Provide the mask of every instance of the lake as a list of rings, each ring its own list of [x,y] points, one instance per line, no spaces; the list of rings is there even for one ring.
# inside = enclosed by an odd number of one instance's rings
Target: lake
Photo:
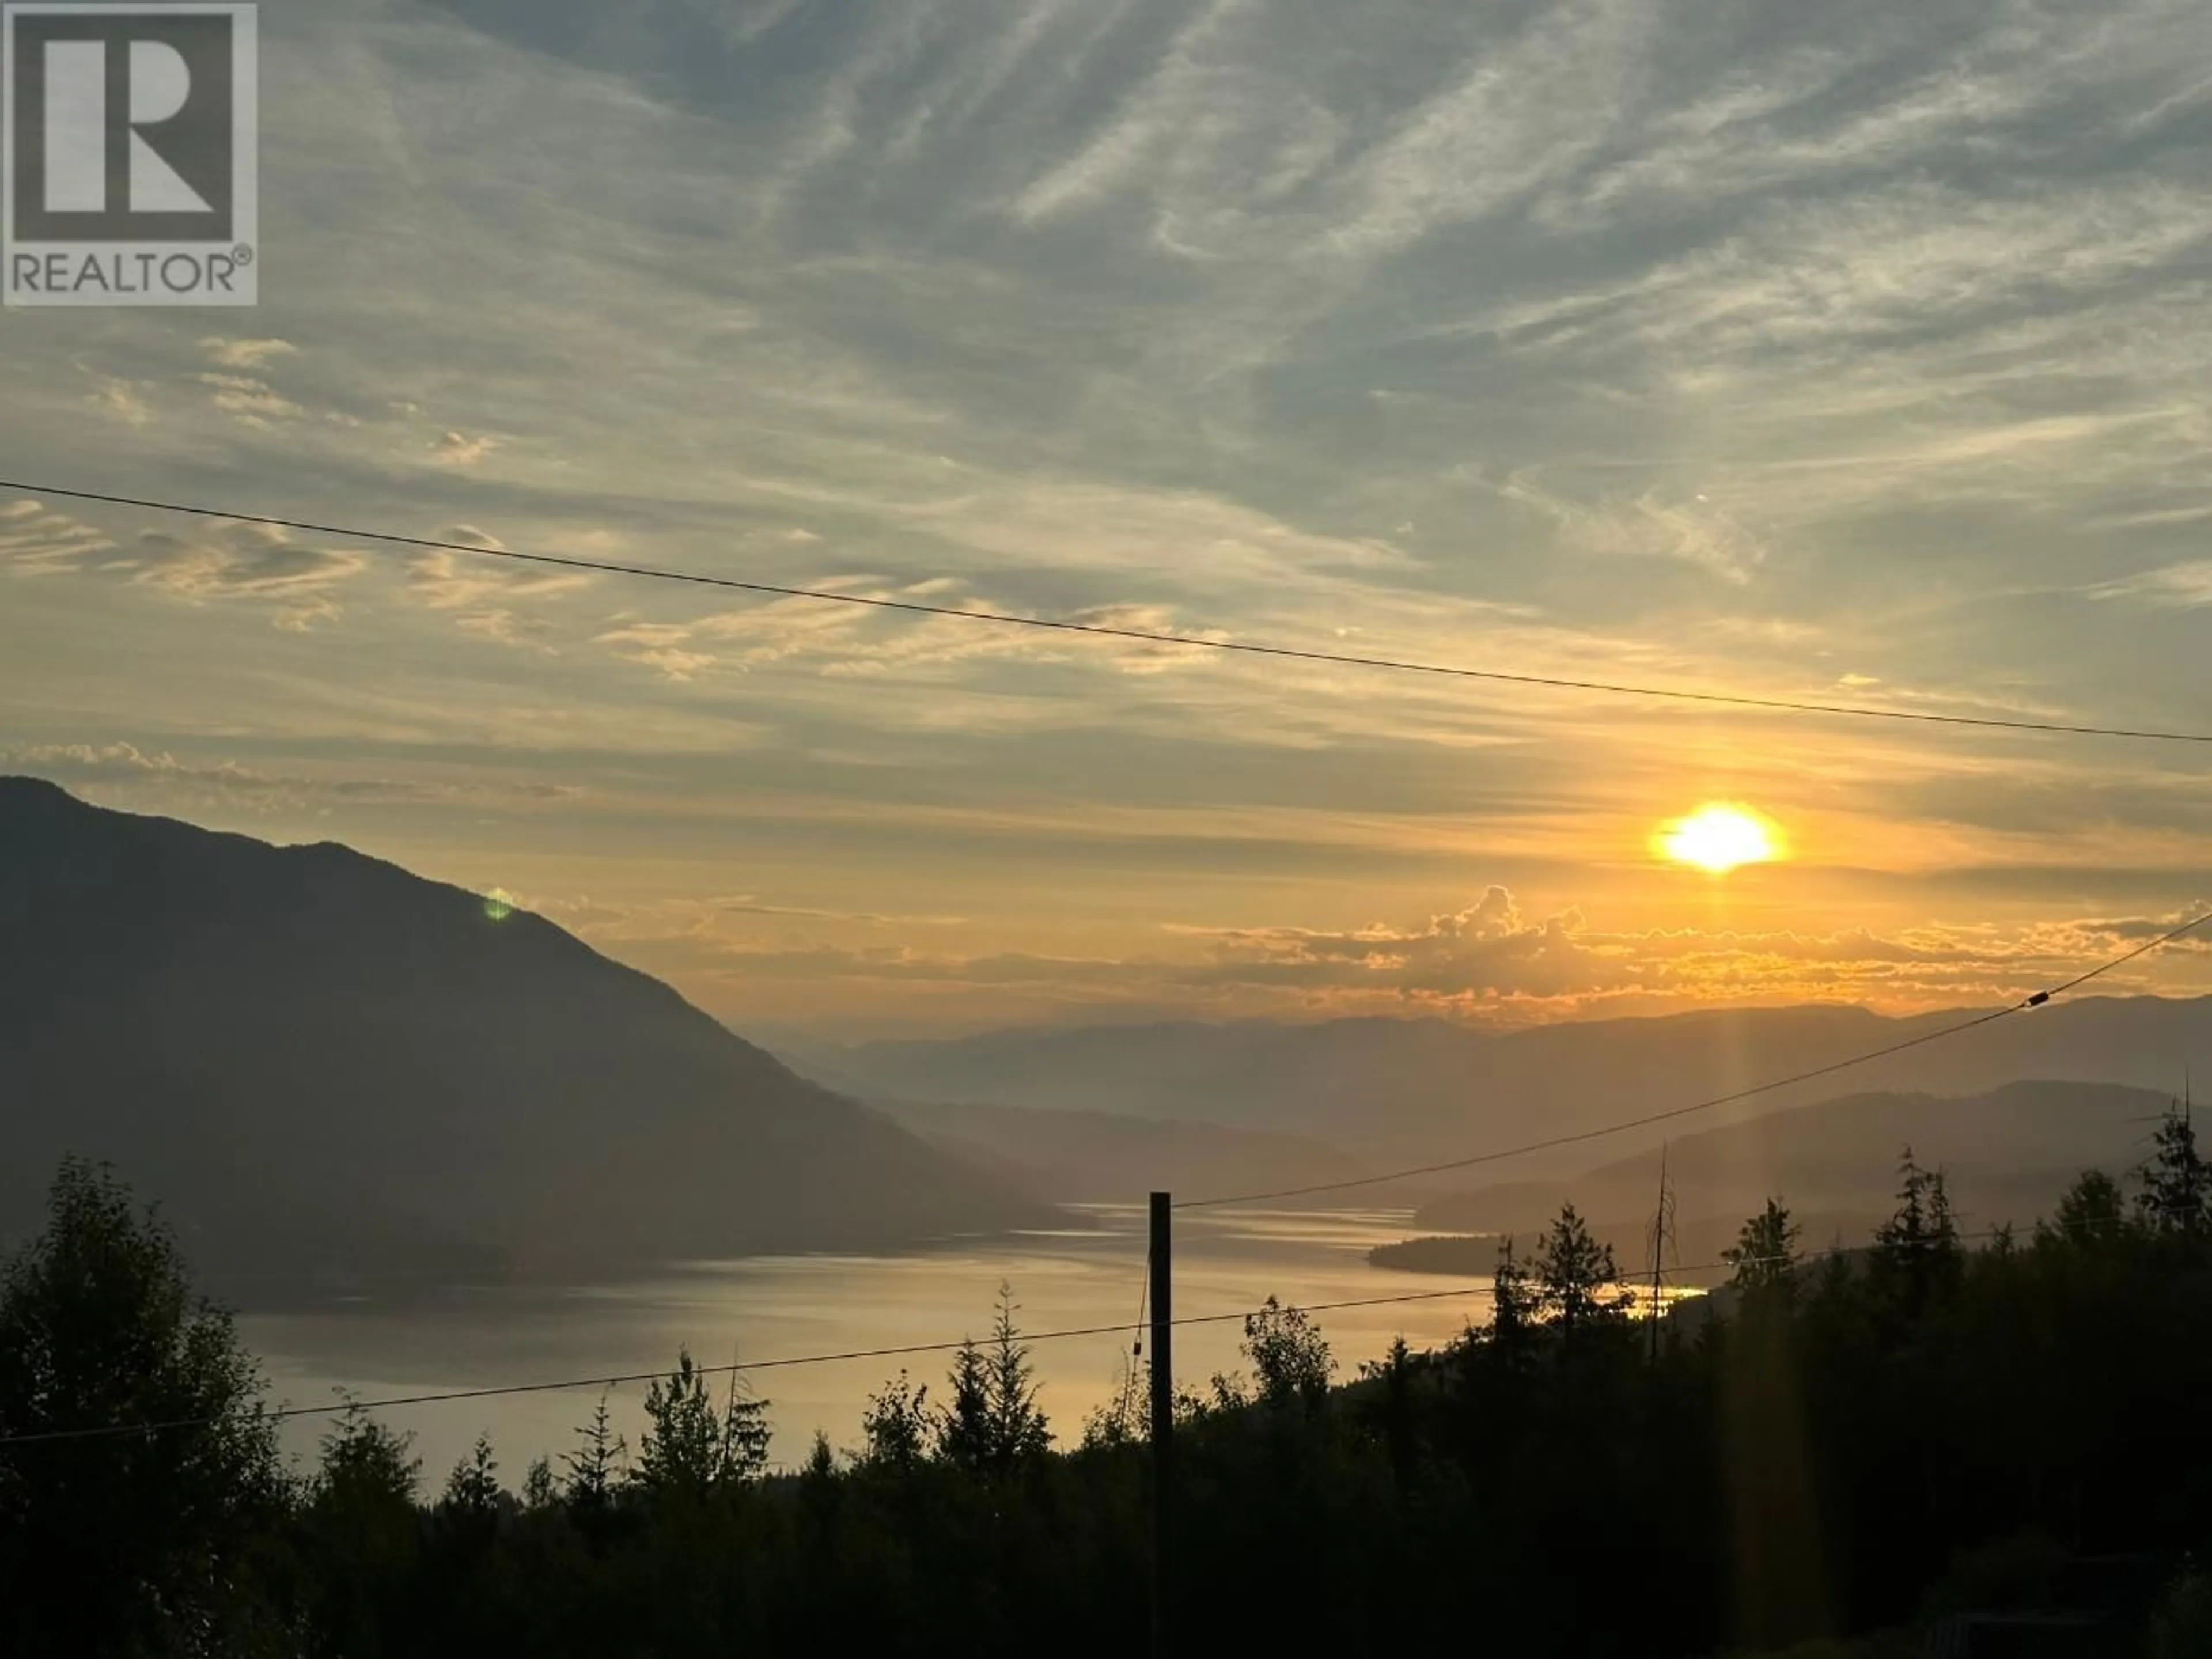
[[[672,1366],[681,1346],[705,1365],[947,1341],[988,1334],[1000,1284],[1011,1285],[1025,1331],[1134,1324],[1145,1275],[1145,1214],[1136,1206],[1083,1208],[1089,1228],[1010,1237],[891,1256],[783,1256],[688,1263],[617,1285],[464,1287],[389,1301],[360,1296],[259,1310],[244,1295],[240,1334],[264,1364],[277,1404],[319,1407],[346,1389],[364,1399],[638,1372]],[[1454,1280],[1370,1267],[1364,1258],[1370,1246],[1407,1236],[1411,1216],[1401,1210],[1185,1212],[1176,1222],[1176,1316],[1244,1312],[1271,1294],[1299,1305],[1453,1290]],[[390,1409],[379,1415],[415,1436],[427,1488],[438,1486],[481,1431],[491,1434],[504,1481],[517,1487],[531,1458],[569,1450],[602,1390],[590,1387]],[[939,1398],[949,1354],[778,1368],[756,1376],[776,1431],[771,1456],[787,1464],[804,1457],[817,1427],[842,1449],[857,1444],[865,1400],[903,1366]],[[1086,1415],[1119,1394],[1130,1354],[1127,1332],[1039,1342],[1033,1351],[1042,1404],[1062,1444],[1079,1440]],[[1395,1305],[1327,1311],[1316,1316],[1346,1376],[1401,1333],[1417,1347],[1439,1343],[1487,1314],[1486,1291]],[[1233,1320],[1177,1328],[1175,1371],[1188,1383],[1240,1365],[1241,1325]],[[611,1409],[634,1449],[642,1418],[642,1382],[610,1390]],[[331,1419],[316,1416],[284,1424],[286,1448],[307,1461]]]

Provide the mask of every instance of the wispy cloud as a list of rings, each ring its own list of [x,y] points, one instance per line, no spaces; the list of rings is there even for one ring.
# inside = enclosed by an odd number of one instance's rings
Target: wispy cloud
[[[2087,591],[2095,598],[2107,599],[2132,599],[2162,606],[2188,608],[2212,605],[2212,561],[2200,560],[2180,562],[2093,586]]]
[[[233,326],[119,310],[81,330],[13,330],[0,428],[11,475],[757,582],[1551,677],[2191,727],[2212,464],[2203,120],[2212,15],[2187,0],[1944,9],[1581,0],[1538,7],[1279,7],[1248,0],[667,4],[456,0],[396,11],[301,0],[265,47],[270,307]],[[270,778],[409,776],[392,755],[528,765],[592,787],[605,833],[537,841],[461,794],[420,803],[421,851],[640,913],[727,896],[732,860],[769,896],[681,947],[619,941],[732,1013],[757,1002],[842,1001],[971,1020],[1152,996],[1233,1011],[1427,1006],[1504,1019],[1700,996],[1849,995],[1904,1006],[2008,982],[2002,951],[1916,929],[2142,907],[2148,883],[2200,886],[2203,792],[2154,752],[1822,725],[867,612],[54,501],[0,502],[0,659],[15,670],[0,743],[116,732],[155,757],[221,730]],[[1709,795],[1751,798],[1804,828],[1808,855],[1729,927],[1641,862],[1645,828]],[[1444,905],[1474,870],[1512,891],[1510,926]],[[1220,914],[1236,925],[1204,938],[1149,926]]]
[[[115,568],[129,571],[131,580],[189,600],[246,599],[270,605],[279,626],[301,629],[338,616],[337,589],[368,567],[368,556],[358,552],[308,547],[293,543],[283,532],[240,526],[229,532],[192,540],[150,531],[141,536]]]
[[[241,372],[258,371],[279,358],[295,353],[298,348],[284,339],[209,337],[200,342],[201,348],[210,359],[222,368]]]
[[[441,465],[458,467],[473,467],[501,446],[503,440],[497,435],[483,434],[471,434],[449,430],[442,434],[428,447],[433,459]]]
[[[192,803],[254,812],[329,812],[348,805],[461,806],[472,809],[573,804],[588,793],[580,787],[556,782],[434,775],[404,778],[337,771],[318,775],[275,773],[230,758],[198,760],[122,741],[34,744],[0,749],[0,769],[20,770],[64,782],[101,798],[128,803],[158,799],[166,804]]]

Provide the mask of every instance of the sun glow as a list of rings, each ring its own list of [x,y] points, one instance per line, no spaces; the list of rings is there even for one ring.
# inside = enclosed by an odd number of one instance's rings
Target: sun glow
[[[1654,851],[1662,858],[1719,875],[1746,864],[1773,861],[1787,856],[1779,826],[1764,815],[1740,804],[1707,803],[1691,814],[1663,824],[1653,838]]]

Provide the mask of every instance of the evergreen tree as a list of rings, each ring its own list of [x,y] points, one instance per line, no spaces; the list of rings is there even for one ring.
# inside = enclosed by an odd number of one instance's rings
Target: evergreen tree
[[[2212,1218],[2212,1170],[2198,1152],[2190,1106],[2176,1102],[2156,1130],[2154,1155],[2137,1172],[2141,1189],[2136,1200],[2145,1221],[2156,1233],[2194,1244],[2206,1237]]]
[[[1523,1342],[1539,1316],[1538,1298],[1528,1265],[1516,1257],[1514,1237],[1507,1235],[1500,1243],[1492,1287],[1492,1316],[1487,1339],[1491,1345],[1508,1351],[1516,1349]]]
[[[1795,1283],[1798,1243],[1802,1231],[1784,1206],[1771,1197],[1761,1212],[1744,1221],[1735,1246],[1723,1252],[1723,1259],[1733,1270],[1730,1284],[1750,1297],[1787,1293]]]
[[[590,1424],[576,1431],[581,1443],[579,1450],[563,1455],[562,1461],[568,1474],[564,1492],[569,1503],[579,1510],[589,1514],[604,1513],[610,1506],[621,1478],[627,1449],[625,1440],[611,1431],[608,1400],[604,1394],[598,1402]]]
[[[687,1350],[680,1350],[678,1370],[650,1384],[645,1407],[648,1425],[641,1443],[638,1465],[633,1479],[641,1488],[650,1493],[704,1490],[719,1478],[722,1456],[720,1417],[692,1357]]]
[[[684,1349],[676,1371],[650,1385],[646,1407],[649,1425],[641,1445],[635,1482],[647,1493],[690,1492],[754,1479],[765,1468],[771,1431],[767,1417],[768,1402],[742,1395],[733,1379],[726,1406],[718,1410],[702,1371]]]
[[[2054,1223],[2038,1228],[2038,1237],[2055,1238],[2082,1249],[2106,1249],[2119,1241],[2129,1231],[2124,1196],[2118,1184],[2105,1172],[2094,1169],[2082,1171],[2057,1204]]]
[[[1955,1270],[1960,1256],[1960,1246],[1954,1209],[1948,1197],[1947,1176],[1940,1167],[1929,1176],[1928,1184],[1928,1213],[1932,1255],[1949,1270]]]
[[[1620,1284],[1620,1274],[1611,1247],[1594,1240],[1572,1203],[1564,1206],[1533,1262],[1533,1278],[1538,1310],[1568,1337],[1591,1325],[1625,1319],[1628,1297],[1607,1293]]]
[[[376,1653],[381,1645],[377,1634],[403,1600],[420,1556],[422,1533],[415,1504],[422,1463],[412,1453],[412,1437],[392,1431],[369,1416],[355,1402],[322,1437],[320,1464],[310,1486],[303,1532],[311,1582],[309,1619],[318,1634],[317,1650],[336,1654]]]
[[[989,1468],[993,1439],[990,1365],[973,1340],[964,1342],[957,1353],[948,1378],[950,1398],[948,1406],[937,1419],[934,1453],[939,1461],[974,1474]]]
[[[1386,1628],[1394,1644],[1447,1651],[1466,1645],[1465,1607],[1480,1606],[1489,1644],[1514,1654],[1794,1652],[1888,1628],[1917,1651],[1916,1609],[2033,1606],[2069,1555],[2179,1559],[2183,1575],[2150,1636],[2156,1654],[2203,1654],[2211,1601],[2185,1562],[2204,1534],[2201,1490],[2178,1433],[2212,1379],[2212,1281],[2197,1254],[2158,1247],[2109,1181],[2084,1177],[2033,1249],[1963,1251],[1940,1179],[1909,1160],[1898,1206],[1871,1261],[1808,1265],[1753,1318],[1717,1305],[1705,1340],[1661,1347],[1605,1336],[1610,1263],[1570,1212],[1530,1266],[1500,1250],[1498,1327],[1460,1343],[1449,1369],[1399,1343],[1321,1413],[1294,1405],[1330,1385],[1328,1351],[1303,1312],[1271,1302],[1245,1334],[1249,1379],[1200,1411],[1179,1391],[1176,1539],[1181,1622],[1196,1649],[1260,1641],[1285,1650],[1365,1651]],[[1046,1630],[1071,1651],[1126,1652],[1143,1624],[1136,1596],[1152,1521],[1142,1448],[1109,1441],[1057,1457],[1038,1445],[1036,1378],[1004,1293],[991,1333],[953,1367],[977,1479],[927,1465],[942,1442],[928,1393],[902,1376],[870,1405],[867,1449],[847,1465],[817,1437],[800,1473],[725,1504],[733,1474],[754,1466],[738,1400],[684,1364],[654,1391],[655,1467],[704,1469],[702,1501],[624,1500],[607,1524],[586,1526],[583,1504],[553,1501],[551,1469],[535,1465],[520,1515],[483,1443],[424,1507],[409,1443],[354,1408],[331,1427],[305,1498],[231,1555],[233,1579],[272,1613],[257,1626],[189,1617],[76,1647],[26,1641],[30,1600],[82,1592],[25,1582],[19,1532],[0,1554],[0,1654],[113,1653],[129,1659],[395,1659],[508,1651],[550,1659],[615,1654],[1009,1651]],[[1735,1267],[1746,1287],[1796,1246],[1789,1212],[1775,1202],[1744,1225]],[[569,1463],[574,1490],[606,1489],[618,1461],[605,1402]],[[1591,1595],[1587,1516],[1600,1509],[1636,1548],[1607,1557],[1603,1594]],[[1950,1250],[1957,1279],[1908,1321],[1892,1296]],[[76,1454],[76,1443],[0,1448],[10,1501],[33,1455]],[[132,1514],[116,1512],[101,1541],[138,1560]],[[1560,1307],[1601,1323],[1568,1342]],[[1285,1581],[1328,1593],[1269,1596]]]
[[[1899,1167],[1900,1185],[1896,1194],[1897,1206],[1889,1220],[1876,1230],[1875,1241],[1878,1258],[1899,1261],[1923,1248],[1930,1235],[1927,1201],[1929,1175],[1920,1167],[1909,1144],[1902,1152]]]
[[[1013,1318],[1018,1310],[1008,1285],[1001,1283],[987,1369],[990,1463],[1003,1471],[1040,1455],[1050,1448],[1051,1436],[1048,1420],[1036,1404],[1037,1387],[1027,1346],[1022,1343]]]
[[[755,1395],[742,1375],[734,1374],[724,1408],[722,1478],[726,1480],[749,1481],[759,1479],[767,1470],[773,1433],[769,1401]]]
[[[1961,1270],[1961,1256],[1955,1221],[1942,1171],[1923,1169],[1908,1146],[1900,1157],[1898,1206],[1890,1219],[1876,1231],[1872,1261],[1877,1279],[1892,1302],[1908,1316],[1918,1316],[1936,1297],[1955,1286]]]
[[[501,1492],[496,1472],[497,1465],[488,1434],[479,1434],[469,1455],[457,1464],[449,1475],[440,1506],[441,1511],[453,1518],[486,1521],[495,1516]]]
[[[75,1158],[64,1161],[50,1191],[46,1229],[0,1270],[0,1438],[153,1424],[178,1425],[154,1433],[99,1435],[0,1449],[0,1559],[19,1581],[15,1593],[0,1599],[0,1650],[32,1654],[131,1653],[249,1644],[257,1612],[240,1565],[250,1540],[282,1506],[287,1494],[258,1369],[237,1341],[230,1316],[195,1295],[173,1237],[151,1211],[141,1212],[109,1170]]]
[[[1018,1309],[1009,1286],[1001,1284],[988,1349],[970,1340],[963,1344],[949,1372],[949,1407],[925,1420],[937,1460],[975,1474],[1002,1474],[1048,1449],[1051,1437],[1048,1420],[1037,1406],[1034,1369],[1014,1320]],[[871,1401],[871,1447],[890,1462],[909,1455],[911,1439],[925,1425],[921,1393],[908,1390],[903,1374],[899,1382]]]
[[[420,1483],[421,1460],[412,1455],[413,1435],[393,1431],[368,1415],[357,1401],[352,1401],[320,1443],[321,1462],[311,1493],[317,1501],[327,1498],[348,1501],[390,1502],[411,1508]]]
[[[550,1509],[558,1502],[559,1493],[550,1461],[547,1457],[541,1455],[533,1459],[526,1469],[522,1496],[525,1507],[530,1511],[538,1512]]]

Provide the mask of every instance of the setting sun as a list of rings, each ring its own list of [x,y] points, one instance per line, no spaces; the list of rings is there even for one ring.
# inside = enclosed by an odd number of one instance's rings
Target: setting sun
[[[1668,860],[1719,875],[1745,864],[1774,861],[1785,855],[1780,827],[1762,814],[1741,805],[1708,803],[1690,814],[1662,825],[1654,838],[1655,851]]]

